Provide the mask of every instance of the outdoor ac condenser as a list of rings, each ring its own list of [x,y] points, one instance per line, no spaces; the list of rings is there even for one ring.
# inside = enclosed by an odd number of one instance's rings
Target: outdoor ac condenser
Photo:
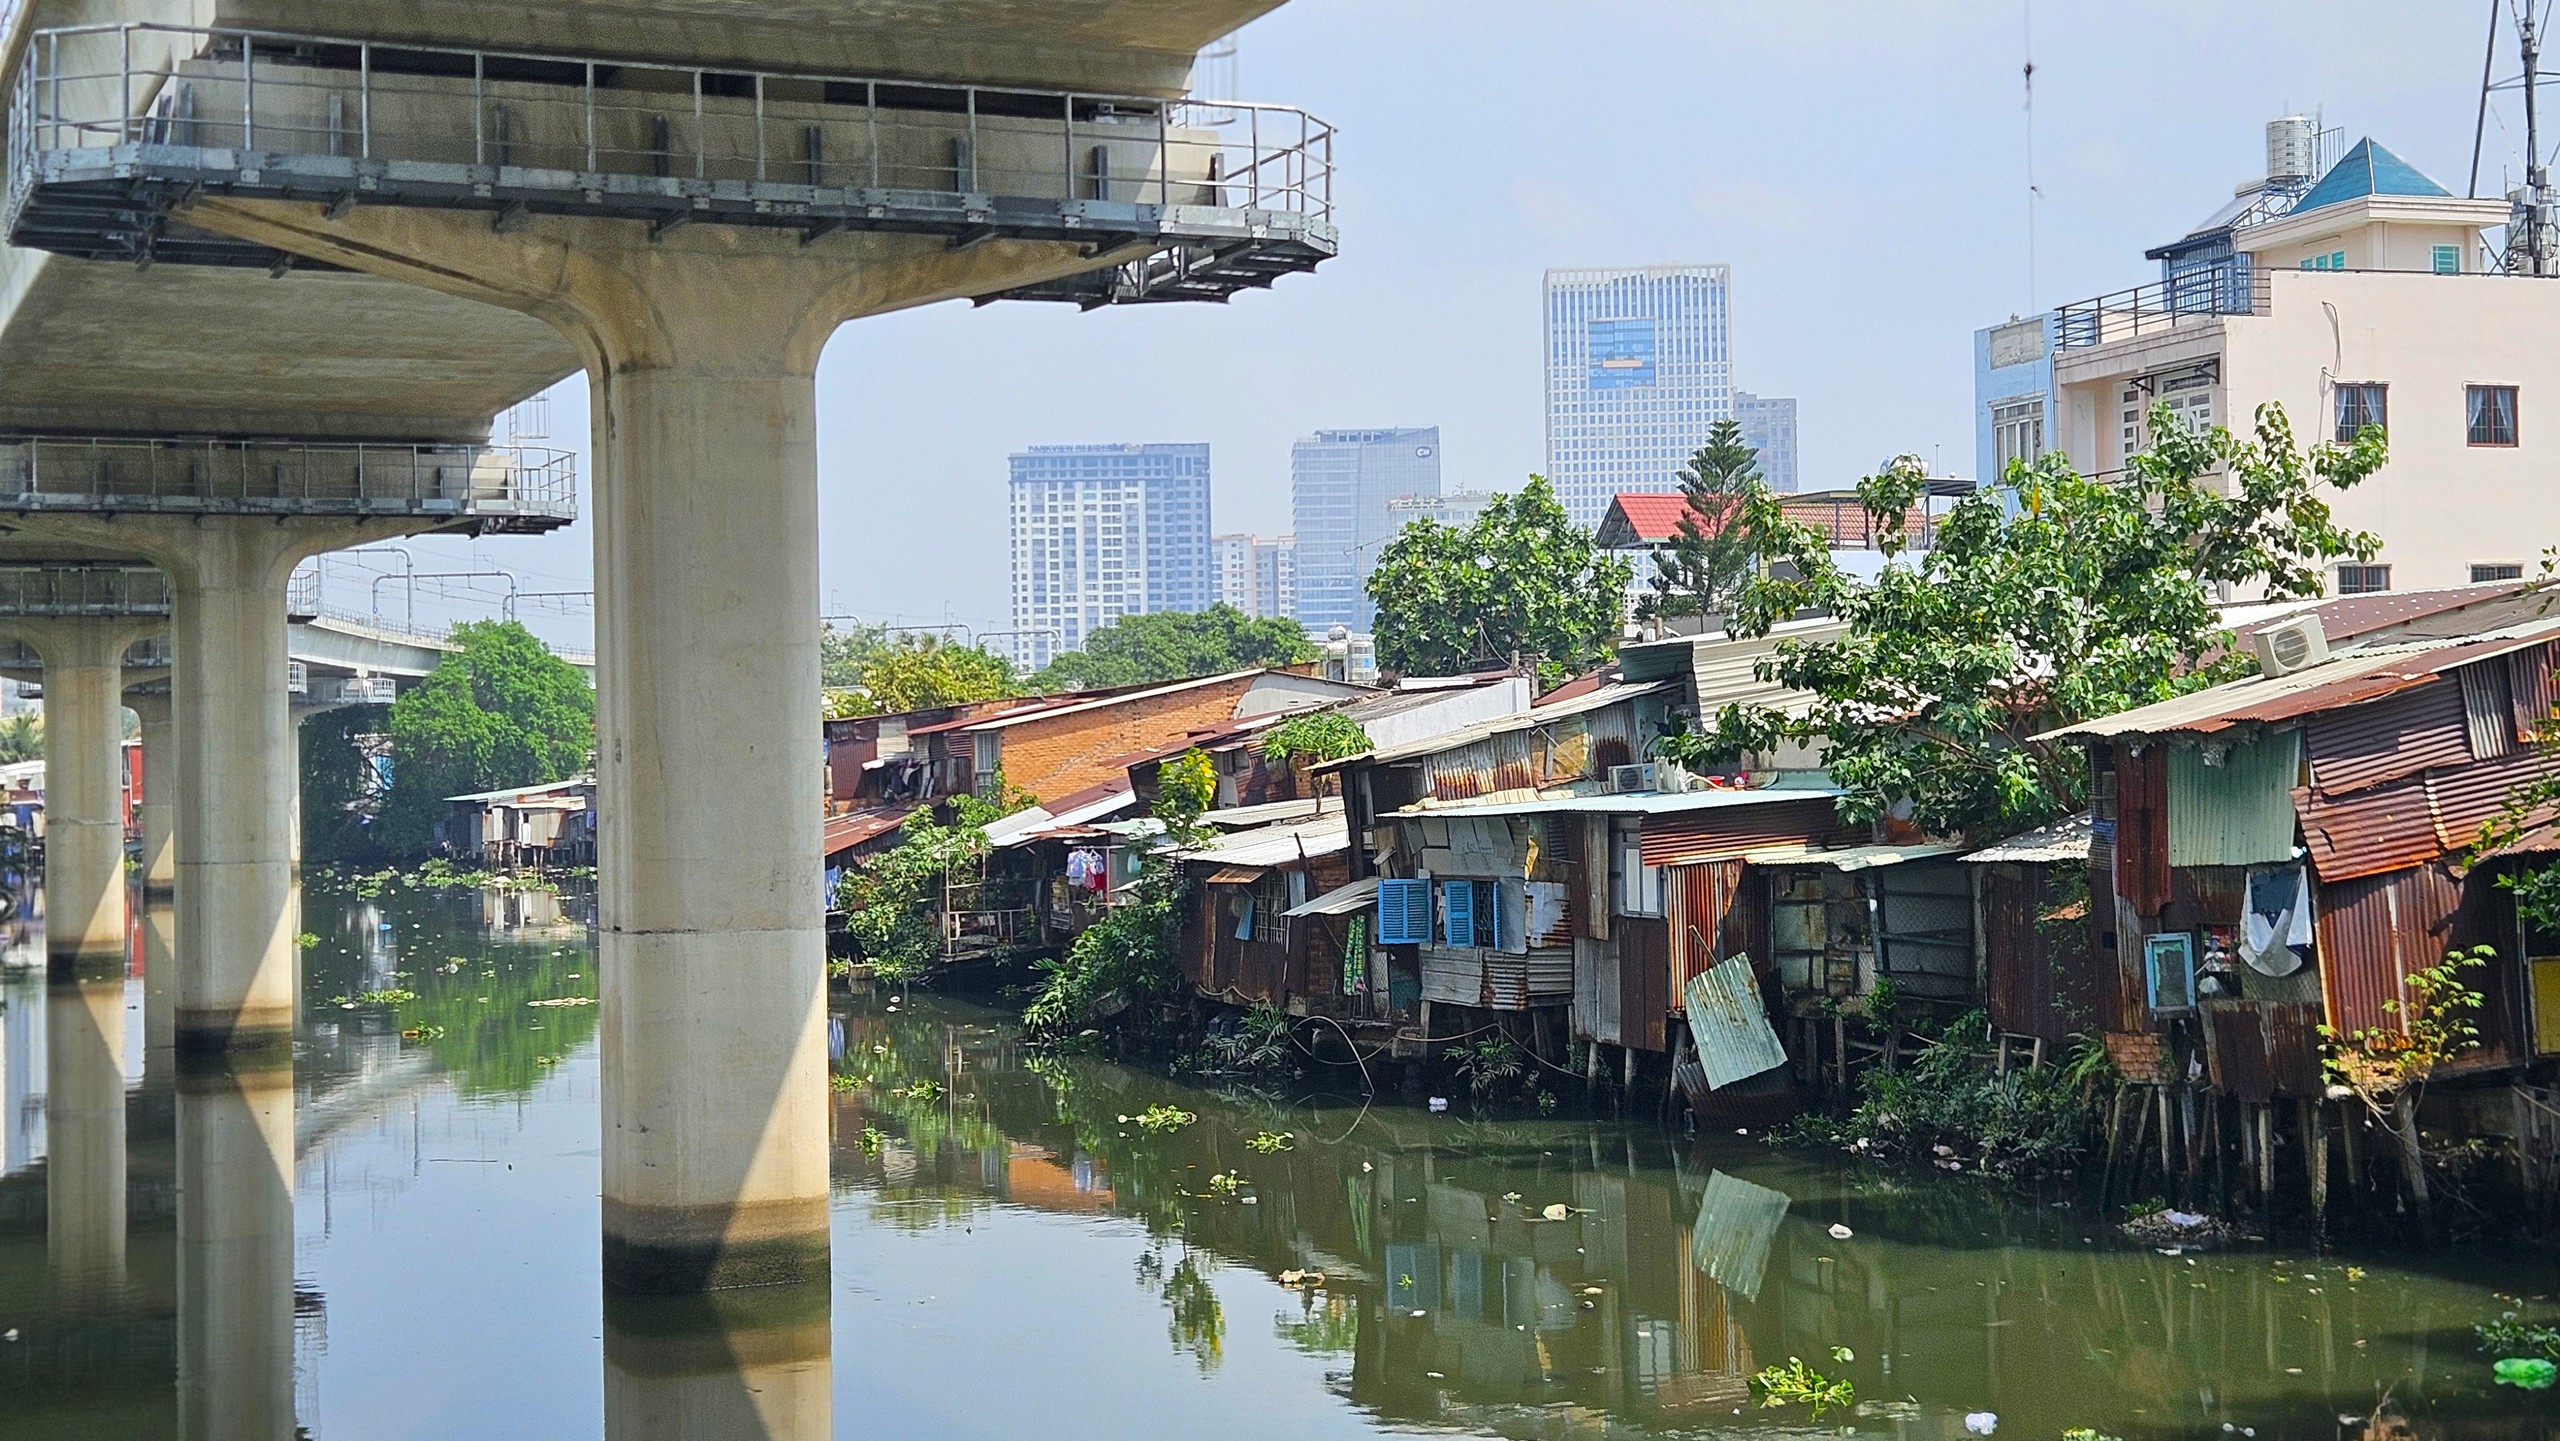
[[[2279,622],[2259,631],[2252,638],[2256,658],[2263,673],[2270,677],[2279,677],[2328,660],[2329,651],[2322,623],[2316,614],[2305,614]]]

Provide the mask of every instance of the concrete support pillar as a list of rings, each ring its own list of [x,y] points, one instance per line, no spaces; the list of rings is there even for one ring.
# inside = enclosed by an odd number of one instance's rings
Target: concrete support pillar
[[[682,1298],[608,1294],[605,1303],[604,1433],[608,1441],[686,1441],[707,1437],[752,1437],[767,1441],[825,1441],[832,1436],[832,1367],[828,1286],[820,1283]]]
[[[146,898],[174,896],[177,863],[174,830],[178,781],[174,697],[169,691],[128,691],[124,702],[139,718],[142,758],[143,792],[136,805],[141,834],[141,883]]]
[[[177,1281],[179,1436],[190,1441],[271,1441],[296,1435],[293,1400],[293,1091],[289,1060],[282,1050],[251,1052],[252,1069],[195,1069],[179,1078],[177,1095],[178,1269]]]
[[[207,524],[193,534],[191,547],[163,553],[171,584],[172,676],[176,733],[177,908],[180,979],[175,1037],[182,1050],[276,1043],[290,1037],[294,1014],[298,919],[292,850],[298,759],[288,709],[286,588],[294,564],[327,544],[311,522],[287,523],[241,520]]]
[[[829,335],[856,315],[1005,290],[1111,263],[1080,245],[995,239],[957,250],[938,237],[862,236],[813,247],[794,234],[697,226],[656,237],[631,222],[538,218],[498,235],[483,216],[368,206],[340,215],[280,202],[205,200],[190,221],[288,250],[541,316],[580,349],[593,393],[598,651],[600,994],[604,1278],[629,1291],[686,1291],[806,1280],[826,1274],[828,1174],[821,876],[814,369]],[[190,816],[180,818],[188,858],[198,853]]]
[[[140,938],[143,972],[145,1067],[147,1080],[155,1077],[173,1062],[176,1037],[177,956],[175,905],[169,900],[146,895],[135,921]]]
[[[48,988],[46,1010],[47,1255],[56,1295],[71,1299],[111,1296],[124,1284],[126,1267],[127,1175],[124,1032],[125,978],[111,974],[79,979],[57,979]]]
[[[120,968],[127,946],[128,893],[122,800],[122,655],[129,643],[158,628],[161,622],[111,618],[11,621],[8,629],[34,646],[44,662],[44,716],[46,733],[45,928],[48,955],[56,969]]]

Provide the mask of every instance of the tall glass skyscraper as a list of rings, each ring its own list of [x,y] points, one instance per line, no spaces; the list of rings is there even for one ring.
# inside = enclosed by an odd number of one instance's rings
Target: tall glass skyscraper
[[[1010,457],[1010,524],[1013,579],[1013,657],[1026,669],[1044,666],[1059,653],[1080,648],[1088,635],[1123,616],[1150,612],[1203,610],[1217,597],[1210,555],[1210,447],[1205,444],[1038,445]]]
[[[1596,527],[1616,493],[1675,490],[1680,468],[1706,439],[1710,426],[1733,415],[1726,265],[1549,270],[1544,278],[1548,475],[1573,521]]]
[[[1365,579],[1402,520],[1390,503],[1406,496],[1438,497],[1441,493],[1439,428],[1427,426],[1356,430],[1323,430],[1296,442],[1291,450],[1299,621],[1314,630],[1341,624],[1359,632],[1369,629],[1376,607],[1364,591]]]

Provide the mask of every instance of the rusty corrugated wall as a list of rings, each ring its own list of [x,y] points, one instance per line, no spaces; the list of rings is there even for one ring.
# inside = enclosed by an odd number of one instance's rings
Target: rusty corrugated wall
[[[2304,726],[2314,791],[2337,797],[2432,767],[2462,764],[2472,759],[2460,685],[2448,679],[2440,679],[2382,699],[2321,712],[2310,717]]]
[[[1684,995],[1689,979],[1741,948],[1735,944],[1733,906],[1741,881],[1743,863],[1737,859],[1669,867],[1664,870],[1664,898],[1669,937],[1669,996]]]
[[[1640,844],[1644,864],[1660,867],[1736,859],[1752,851],[1794,844],[1814,844],[1835,838],[1841,830],[1832,799],[1825,796],[1646,818]]]
[[[2156,915],[2170,895],[2167,822],[2168,756],[2166,745],[2156,742],[2145,746],[2119,745],[2116,770],[2115,821],[2116,894],[2144,916]]]
[[[2484,824],[2498,815],[2515,787],[2560,772],[2560,758],[2535,747],[2524,747],[2494,759],[2425,772],[2334,799],[2299,789],[2294,798],[2302,816],[2304,839],[2323,881],[2341,881],[2402,869],[2475,847]]]
[[[2455,919],[2461,903],[2460,889],[2442,863],[2427,864],[2319,886],[2316,907],[2318,956],[2329,1025],[2343,1037],[2368,1029],[2404,1030],[2399,1013],[2384,1010],[2385,1003],[2409,1004],[2404,983],[2409,972],[2436,964],[2453,944]]]
[[[2314,1098],[2324,1093],[2318,1028],[2322,1007],[2310,1002],[2274,1002],[2239,999],[2207,999],[2200,1006],[2209,1078],[2213,1088],[2247,1102],[2262,1103],[2279,1097]]]
[[[2505,658],[2509,671],[2509,687],[2517,734],[2528,740],[2540,733],[2552,720],[2555,710],[2560,708],[2560,687],[2555,687],[2552,644],[2512,653]]]
[[[2503,657],[2461,667],[2456,673],[2465,713],[2466,735],[2471,755],[2482,760],[2506,756],[2515,748],[2516,733],[2508,667]]]
[[[1427,757],[1423,763],[1429,795],[1443,801],[1465,800],[1499,792],[1533,789],[1538,784],[1529,731],[1523,730],[1494,735]]]
[[[2055,867],[2029,863],[2001,863],[1985,867],[1987,1000],[1993,1024],[2008,1033],[2039,1038],[2059,1047],[2074,1035],[2100,1030],[2098,998],[2101,977],[2084,914],[2046,917],[2053,898]]]

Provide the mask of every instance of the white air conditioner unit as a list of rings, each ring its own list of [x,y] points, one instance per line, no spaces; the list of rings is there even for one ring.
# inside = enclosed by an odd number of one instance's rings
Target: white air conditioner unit
[[[2256,659],[2263,674],[2272,677],[2280,677],[2323,662],[2330,657],[2323,624],[2316,614],[2305,614],[2282,621],[2258,631],[2252,639]]]
[[[1656,768],[1653,764],[1626,764],[1610,766],[1608,779],[1610,793],[1628,793],[1649,791],[1654,788]]]

